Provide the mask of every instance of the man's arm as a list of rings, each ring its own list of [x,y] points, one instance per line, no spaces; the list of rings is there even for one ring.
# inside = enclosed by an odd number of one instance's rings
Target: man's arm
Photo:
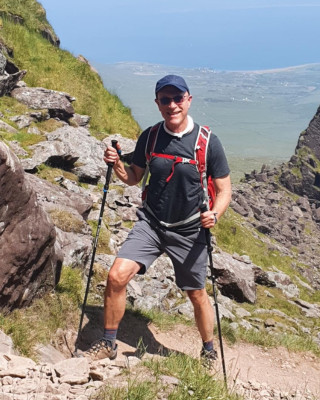
[[[116,151],[121,149],[120,148],[119,144],[117,144],[118,148],[117,150],[112,147],[109,145],[105,151],[104,158],[105,163],[114,163],[113,168],[118,178],[123,182],[131,186],[136,184],[140,182],[144,175],[145,169],[138,166],[132,163],[130,166],[125,166],[121,161],[118,152]]]
[[[216,196],[214,204],[213,209],[202,214],[201,215],[201,223],[204,228],[212,228],[215,224],[215,220],[214,216],[216,215],[217,221],[222,216],[228,207],[231,200],[231,195],[232,193],[230,176],[229,175],[219,178],[213,179],[213,181],[216,193]]]

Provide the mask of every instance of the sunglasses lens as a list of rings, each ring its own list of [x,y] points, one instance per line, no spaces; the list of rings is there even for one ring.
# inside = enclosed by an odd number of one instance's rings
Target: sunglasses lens
[[[160,99],[159,100],[162,105],[166,105],[170,104],[171,100],[172,99],[168,97],[164,97]]]
[[[181,103],[183,101],[184,97],[185,96],[179,95],[177,95],[172,98],[166,97],[164,97],[160,99],[159,100],[162,105],[169,105],[171,102],[172,101],[177,104]]]
[[[182,102],[184,97],[180,95],[176,95],[178,96],[173,97],[173,101],[177,104],[181,103]]]

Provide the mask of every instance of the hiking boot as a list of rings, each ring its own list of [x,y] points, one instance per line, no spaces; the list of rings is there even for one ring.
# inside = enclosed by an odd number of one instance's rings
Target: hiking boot
[[[102,338],[92,343],[91,347],[85,352],[85,355],[89,357],[93,360],[98,360],[106,358],[110,358],[108,359],[113,360],[117,357],[117,344],[113,344],[111,347],[109,344],[105,339]]]
[[[208,351],[203,348],[202,349],[200,355],[201,360],[202,364],[205,368],[211,369],[214,364],[214,360],[215,362],[218,358],[217,352],[213,349],[209,351]]]

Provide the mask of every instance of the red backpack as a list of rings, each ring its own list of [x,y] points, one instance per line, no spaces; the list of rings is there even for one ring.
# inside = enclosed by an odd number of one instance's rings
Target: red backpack
[[[169,182],[174,172],[174,168],[177,163],[189,163],[197,166],[200,176],[200,180],[204,193],[205,204],[207,204],[209,211],[213,208],[215,197],[215,190],[212,178],[210,175],[208,178],[206,173],[207,167],[207,150],[211,132],[208,126],[200,126],[198,135],[194,151],[194,159],[190,159],[166,154],[154,153],[154,151],[158,135],[161,128],[162,122],[155,125],[150,129],[146,144],[145,153],[147,164],[142,184],[142,197],[143,205],[146,206],[147,193],[148,187],[147,182],[149,175],[149,164],[152,157],[159,157],[174,160],[171,172],[166,181]]]

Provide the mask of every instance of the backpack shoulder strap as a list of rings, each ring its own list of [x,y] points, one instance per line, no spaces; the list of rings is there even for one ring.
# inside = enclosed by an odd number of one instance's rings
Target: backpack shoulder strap
[[[147,165],[150,161],[151,157],[151,153],[153,153],[156,143],[159,131],[162,124],[162,122],[159,122],[150,128],[149,133],[147,139],[145,150],[145,154],[147,162]]]
[[[195,155],[195,159],[197,160],[197,166],[200,176],[200,181],[204,191],[205,202],[209,205],[208,185],[207,176],[207,158],[208,146],[211,134],[210,128],[207,126],[200,126],[196,142],[194,151]]]
[[[163,122],[159,122],[150,128],[147,139],[145,148],[146,166],[142,182],[142,194],[143,204],[147,203],[146,202],[147,193],[146,186],[150,170],[149,169],[149,165],[151,158],[151,154],[153,153],[156,143],[158,135],[159,132]]]

